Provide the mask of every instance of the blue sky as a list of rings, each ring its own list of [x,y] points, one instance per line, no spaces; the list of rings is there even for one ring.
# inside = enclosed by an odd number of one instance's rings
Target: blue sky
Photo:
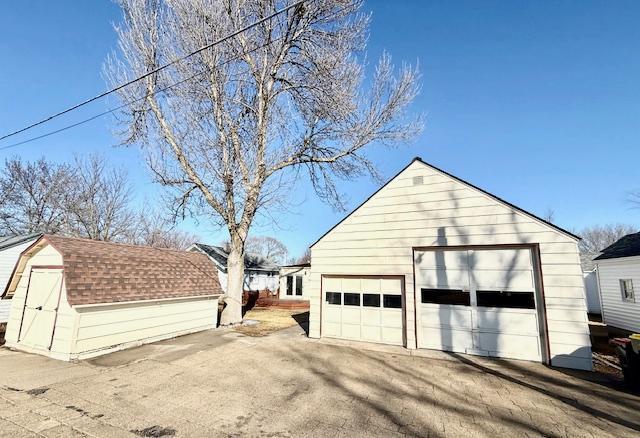
[[[570,1],[536,2],[514,1],[395,1],[368,1],[364,7],[373,14],[368,56],[374,60],[386,49],[397,63],[419,61],[423,77],[423,91],[412,108],[427,115],[424,133],[412,143],[390,151],[372,148],[370,154],[388,178],[417,156],[539,215],[553,208],[557,225],[572,229],[606,222],[625,222],[640,225],[640,211],[629,208],[627,192],[640,186],[640,1]],[[100,73],[105,57],[117,44],[111,23],[119,21],[119,10],[112,2],[95,0],[90,2],[33,0],[28,2],[4,2],[0,22],[0,132],[5,133],[100,92],[106,87]],[[159,195],[134,148],[119,147],[112,118],[104,118],[58,135],[0,153],[0,161],[15,154],[31,160],[43,155],[55,161],[70,160],[74,153],[103,152],[114,164],[127,166],[135,185],[137,199],[153,202]],[[301,184],[293,195],[294,206],[289,211],[277,212],[278,226],[260,226],[254,233],[274,235],[284,241],[295,256],[345,215],[319,202],[306,184]],[[110,102],[100,102],[15,139],[19,140],[69,124],[104,110]],[[352,208],[377,189],[377,183],[365,179],[342,184]],[[180,227],[198,233],[207,243],[223,240],[224,232],[208,225],[187,222]]]

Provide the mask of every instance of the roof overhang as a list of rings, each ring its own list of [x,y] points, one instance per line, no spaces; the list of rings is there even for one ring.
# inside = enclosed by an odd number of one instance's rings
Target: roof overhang
[[[144,300],[124,301],[109,302],[86,304],[81,304],[71,305],[71,307],[79,309],[123,305],[144,304],[158,302],[183,301],[189,300],[208,299],[219,298],[224,295],[224,292],[219,294],[201,295],[188,296],[182,297],[176,297],[157,299]]]

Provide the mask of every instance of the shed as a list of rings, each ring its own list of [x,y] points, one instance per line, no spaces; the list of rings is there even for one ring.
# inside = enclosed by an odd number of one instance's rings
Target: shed
[[[592,359],[584,287],[576,236],[468,182],[416,158],[387,183],[311,246],[310,313],[310,338],[328,337],[397,345],[412,349],[433,349],[479,355],[535,361],[561,367],[592,369]]]
[[[629,331],[640,332],[640,233],[633,233],[623,237],[610,246],[604,249],[596,259],[598,280],[601,298],[601,306],[603,322],[612,327]]]
[[[23,252],[4,294],[5,297],[13,297],[11,313],[7,327],[6,346],[63,360],[85,359],[126,348],[198,331],[215,328],[217,324],[218,297],[222,294],[215,267],[204,255],[190,252],[127,245],[48,235],[44,235]]]

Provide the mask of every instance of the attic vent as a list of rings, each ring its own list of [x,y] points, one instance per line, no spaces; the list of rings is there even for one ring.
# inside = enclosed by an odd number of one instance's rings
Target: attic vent
[[[424,184],[423,183],[423,176],[414,176],[413,179],[413,185],[415,186]]]

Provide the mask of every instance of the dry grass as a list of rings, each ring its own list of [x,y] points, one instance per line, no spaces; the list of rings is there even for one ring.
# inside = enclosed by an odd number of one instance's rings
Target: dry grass
[[[304,318],[308,311],[304,310],[294,309],[262,308],[255,308],[245,313],[244,320],[255,320],[260,322],[254,325],[240,326],[235,328],[235,330],[246,335],[258,337],[265,336],[279,330],[297,325],[298,323],[294,317],[296,315],[299,321]]]

